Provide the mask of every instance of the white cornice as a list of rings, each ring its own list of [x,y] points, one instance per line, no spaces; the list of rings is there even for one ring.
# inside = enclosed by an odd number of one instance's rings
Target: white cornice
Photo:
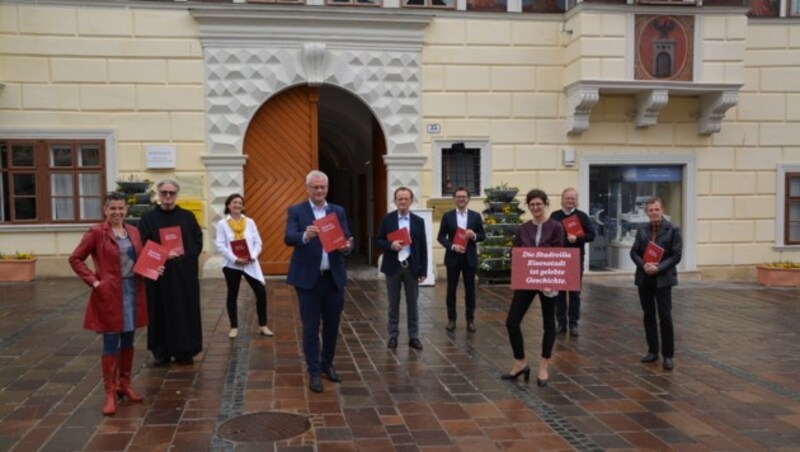
[[[309,42],[324,42],[328,48],[350,48],[421,51],[423,41],[423,31],[433,18],[429,15],[408,14],[395,10],[390,11],[300,6],[260,10],[222,9],[190,9],[191,13],[200,26],[200,38],[204,46],[226,47],[235,46],[271,45],[285,48],[300,47]]]

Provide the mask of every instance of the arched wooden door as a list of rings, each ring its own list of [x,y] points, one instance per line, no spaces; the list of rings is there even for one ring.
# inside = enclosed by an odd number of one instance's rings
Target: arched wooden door
[[[244,154],[248,156],[244,170],[244,194],[246,201],[246,213],[256,222],[264,244],[259,260],[264,273],[268,275],[286,274],[292,250],[283,243],[287,208],[291,205],[307,198],[305,187],[305,177],[310,170],[318,167],[318,115],[319,89],[306,86],[299,86],[283,92],[268,100],[258,111],[248,127],[244,143]]]

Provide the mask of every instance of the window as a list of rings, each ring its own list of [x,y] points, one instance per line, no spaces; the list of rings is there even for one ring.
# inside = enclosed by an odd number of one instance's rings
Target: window
[[[327,5],[345,5],[368,6],[382,6],[382,0],[326,0]]]
[[[449,9],[456,9],[456,0],[405,0],[402,4],[406,7],[432,8]]]
[[[441,183],[441,195],[444,196],[452,195],[457,187],[464,187],[468,189],[472,195],[480,194],[481,168],[481,152],[480,148],[466,147],[464,143],[454,143],[448,148],[443,148],[441,156],[441,166],[442,170]]]
[[[785,178],[785,206],[784,213],[785,221],[784,228],[785,234],[784,243],[787,245],[800,245],[800,172],[796,173],[786,173]]]
[[[472,11],[482,11],[507,12],[507,0],[467,0],[467,10]]]
[[[572,8],[576,5],[576,0],[522,0],[522,12],[549,13],[559,13]]]
[[[105,175],[105,150],[103,141],[37,140],[0,140],[0,223],[37,223],[92,222],[102,218],[102,195],[106,186]]]

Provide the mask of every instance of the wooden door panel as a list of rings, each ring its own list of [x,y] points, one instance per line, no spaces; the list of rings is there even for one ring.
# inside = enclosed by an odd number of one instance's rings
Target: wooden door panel
[[[317,113],[318,89],[303,86],[290,89],[272,98],[260,108],[249,125],[244,141],[244,154],[248,156],[244,172],[244,185],[247,215],[254,219],[262,236],[263,250],[259,258],[264,273],[268,275],[286,274],[292,250],[283,243],[287,208],[293,204],[307,198],[305,187],[305,176],[312,169],[317,167]]]

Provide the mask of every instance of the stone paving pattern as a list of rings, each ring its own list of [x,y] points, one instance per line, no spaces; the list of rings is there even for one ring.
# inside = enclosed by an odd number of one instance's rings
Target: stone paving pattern
[[[580,338],[558,336],[548,387],[538,388],[534,382],[503,382],[498,377],[511,367],[512,357],[504,323],[511,292],[507,286],[478,286],[477,333],[466,333],[462,300],[457,303],[461,318],[455,333],[446,333],[445,284],[420,290],[422,352],[408,348],[403,317],[398,349],[387,350],[385,286],[378,280],[353,280],[349,283],[335,366],[344,380],[339,386],[324,379],[324,393],[310,393],[301,350],[300,323],[295,292],[280,280],[267,280],[269,323],[276,334],[272,339],[256,335],[253,295],[244,285],[240,295],[240,336],[234,340],[227,339],[228,325],[224,307],[225,287],[223,280],[202,280],[204,350],[190,366],[150,367],[144,330],[137,332],[134,387],[146,397],[143,404],[120,403],[116,416],[101,416],[103,393],[100,364],[101,338],[81,328],[88,288],[76,279],[42,279],[32,283],[0,285],[0,450],[24,451],[115,450],[143,451],[176,450],[384,451],[507,450],[800,450],[800,289],[765,289],[752,284],[685,282],[673,291],[676,332],[675,371],[663,371],[660,363],[642,364],[638,360],[646,350],[637,293],[630,278],[589,278],[585,283]],[[215,434],[221,424],[239,414],[273,410],[309,415],[313,428],[300,436],[272,443],[232,443]],[[535,301],[523,324],[529,363],[535,368],[541,337],[540,311]]]

